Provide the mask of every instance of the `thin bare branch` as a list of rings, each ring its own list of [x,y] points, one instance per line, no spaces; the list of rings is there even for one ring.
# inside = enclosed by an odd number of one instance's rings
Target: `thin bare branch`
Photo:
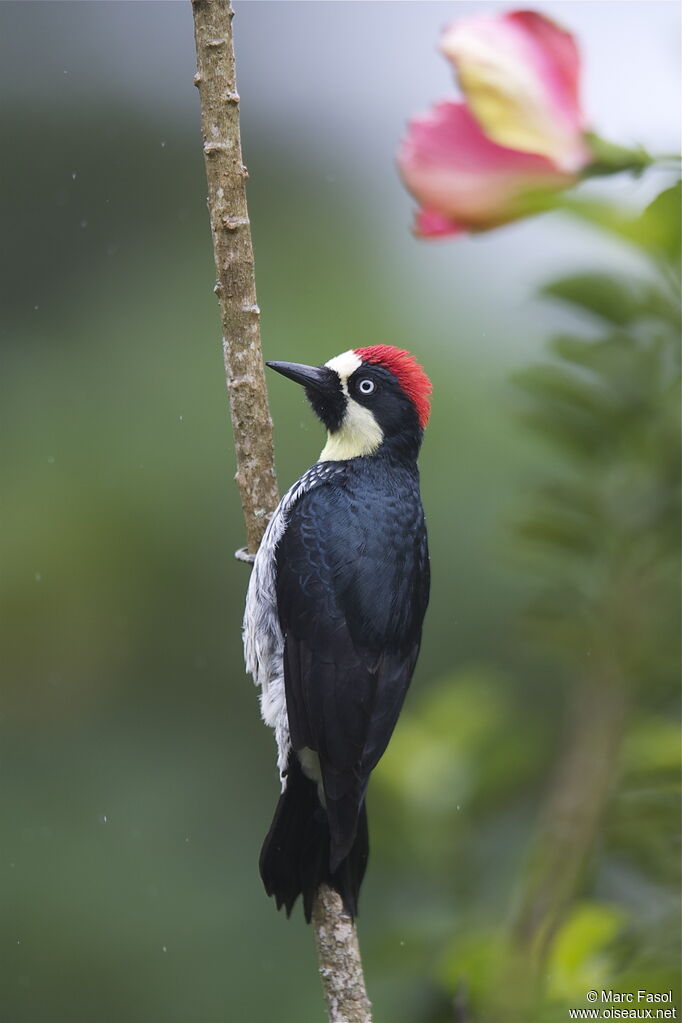
[[[216,269],[216,291],[220,306],[226,378],[236,451],[237,475],[249,552],[255,553],[278,500],[270,416],[265,385],[260,336],[260,312],[256,296],[254,260],[245,188],[247,172],[242,160],[237,89],[231,25],[233,13],[226,0],[194,0],[193,5],[197,66],[195,81],[200,93],[203,143],[208,189],[208,205]]]
[[[321,885],[313,907],[312,921],[315,932],[320,974],[326,1002],[329,1020],[333,1023],[371,1023],[371,1004],[367,996],[356,929],[353,920],[345,913],[340,895],[325,885]]]
[[[245,189],[246,171],[242,159],[237,88],[232,33],[232,11],[228,0],[192,0],[198,69],[194,80],[200,92],[203,145],[208,185],[208,204],[215,259],[227,385],[235,442],[238,484],[246,528],[248,552],[255,553],[278,499],[273,450],[271,421],[264,378],[260,333],[260,312],[256,297],[254,261]],[[371,1007],[367,997],[356,930],[337,893],[323,885],[314,904],[313,921],[322,981],[330,1023],[371,1023]]]

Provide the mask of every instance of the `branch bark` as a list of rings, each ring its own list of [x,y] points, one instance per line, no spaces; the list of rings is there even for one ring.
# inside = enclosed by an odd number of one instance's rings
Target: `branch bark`
[[[366,992],[357,934],[353,921],[344,910],[340,896],[326,885],[321,885],[313,907],[312,922],[315,933],[320,975],[326,1002],[329,1020],[333,1023],[371,1023],[371,1005]]]
[[[260,313],[256,296],[254,261],[245,187],[247,172],[242,160],[239,119],[239,97],[237,91],[231,24],[233,13],[227,0],[194,0],[193,5],[197,66],[195,81],[200,93],[203,146],[208,187],[208,205],[216,269],[216,291],[220,307],[226,379],[235,442],[238,484],[245,524],[248,552],[255,554],[267,524],[278,502],[278,493],[274,462],[272,431],[264,375],[260,335]]]
[[[195,80],[200,96],[203,145],[208,187],[208,205],[216,269],[216,291],[220,307],[226,379],[235,443],[238,483],[247,537],[247,552],[254,555],[278,500],[272,436],[272,426],[265,384],[260,335],[260,312],[256,297],[254,259],[245,188],[247,173],[242,158],[232,27],[233,12],[229,0],[192,0],[197,63]],[[322,885],[314,905],[313,920],[320,972],[330,1023],[371,1023],[371,1007],[366,992],[356,928],[336,892]]]

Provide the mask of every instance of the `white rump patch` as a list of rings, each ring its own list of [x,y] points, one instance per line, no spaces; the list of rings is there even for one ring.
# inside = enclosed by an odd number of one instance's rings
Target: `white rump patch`
[[[316,784],[319,799],[322,805],[326,808],[326,798],[324,790],[320,761],[318,753],[304,746],[297,754],[302,770],[305,776]]]

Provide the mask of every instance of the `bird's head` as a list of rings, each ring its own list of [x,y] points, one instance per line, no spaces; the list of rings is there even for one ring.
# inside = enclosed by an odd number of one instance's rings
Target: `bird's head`
[[[328,438],[319,460],[339,460],[374,454],[382,448],[390,449],[405,457],[416,457],[429,416],[431,385],[426,373],[409,352],[386,345],[376,345],[347,351],[331,359],[324,366],[310,366],[284,362],[267,362],[269,367],[304,386],[310,404],[327,429]]]

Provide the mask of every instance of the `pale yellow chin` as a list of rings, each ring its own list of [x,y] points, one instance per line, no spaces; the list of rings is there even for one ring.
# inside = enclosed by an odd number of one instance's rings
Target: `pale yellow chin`
[[[383,440],[383,433],[372,413],[366,408],[349,398],[345,417],[340,428],[333,433],[328,433],[327,442],[319,457],[319,461],[343,460],[370,455],[378,449]]]

